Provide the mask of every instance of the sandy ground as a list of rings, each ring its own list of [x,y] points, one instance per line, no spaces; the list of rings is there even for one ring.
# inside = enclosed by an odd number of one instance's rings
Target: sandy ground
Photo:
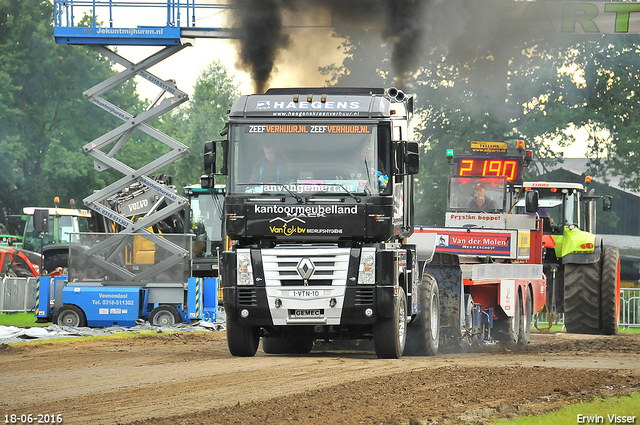
[[[598,396],[624,395],[640,389],[640,335],[596,336],[533,333],[531,343],[527,348],[471,347],[432,357],[404,357],[399,360],[378,360],[366,343],[341,349],[329,344],[316,345],[310,354],[302,356],[266,355],[260,350],[254,358],[234,358],[228,353],[225,332],[182,333],[145,335],[127,339],[87,340],[78,339],[55,343],[34,342],[17,346],[0,345],[0,419],[13,414],[36,423],[39,415],[60,415],[66,424],[277,424],[284,423],[317,424],[382,424],[484,423],[498,418],[540,413]]]

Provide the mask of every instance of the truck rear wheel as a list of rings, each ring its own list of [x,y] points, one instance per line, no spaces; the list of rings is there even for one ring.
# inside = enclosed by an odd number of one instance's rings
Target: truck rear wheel
[[[64,305],[56,311],[53,317],[53,322],[59,326],[78,327],[83,327],[87,326],[86,317],[84,313],[80,308],[75,305]]]
[[[564,322],[566,330],[570,333],[593,334],[600,334],[600,262],[596,262],[591,264],[566,264],[564,268]]]
[[[182,322],[182,317],[175,306],[169,305],[160,305],[152,310],[149,317],[149,324],[156,326],[172,326]]]
[[[237,319],[232,319],[227,316],[226,328],[227,326],[227,340],[229,351],[233,356],[250,357],[254,356],[258,347],[260,339],[260,328],[257,326],[244,325],[239,323]]]
[[[407,302],[405,293],[403,288],[399,286],[397,297],[394,308],[394,317],[390,318],[379,318],[374,327],[373,335],[375,351],[379,358],[400,358],[404,351],[406,340],[407,316]]]
[[[603,252],[601,290],[601,296],[600,300],[601,306],[601,332],[606,335],[614,335],[618,333],[620,310],[620,269],[619,252],[617,248],[606,246]]]

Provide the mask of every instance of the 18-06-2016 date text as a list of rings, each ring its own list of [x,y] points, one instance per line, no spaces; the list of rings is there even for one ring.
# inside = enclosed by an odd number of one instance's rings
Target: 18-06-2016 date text
[[[61,414],[5,414],[5,424],[59,424],[63,423],[63,418]]]

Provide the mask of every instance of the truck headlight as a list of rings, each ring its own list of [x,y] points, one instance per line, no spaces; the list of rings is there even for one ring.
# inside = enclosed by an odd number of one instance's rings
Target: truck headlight
[[[244,286],[253,284],[253,272],[251,263],[250,252],[249,250],[238,250],[237,255],[237,285],[242,285]]]
[[[360,259],[358,278],[358,284],[375,284],[375,248],[362,248],[362,251]]]

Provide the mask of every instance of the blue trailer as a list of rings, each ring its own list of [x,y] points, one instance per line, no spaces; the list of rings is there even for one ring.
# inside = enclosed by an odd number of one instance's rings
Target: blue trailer
[[[37,279],[35,297],[35,315],[41,321],[49,321],[62,326],[82,327],[134,326],[140,318],[154,325],[171,325],[199,320],[214,322],[217,317],[218,304],[217,287],[218,279],[214,277],[204,278],[190,277],[183,286],[150,282],[144,286],[106,286],[95,281],[69,281],[66,276],[57,277],[43,276]]]

